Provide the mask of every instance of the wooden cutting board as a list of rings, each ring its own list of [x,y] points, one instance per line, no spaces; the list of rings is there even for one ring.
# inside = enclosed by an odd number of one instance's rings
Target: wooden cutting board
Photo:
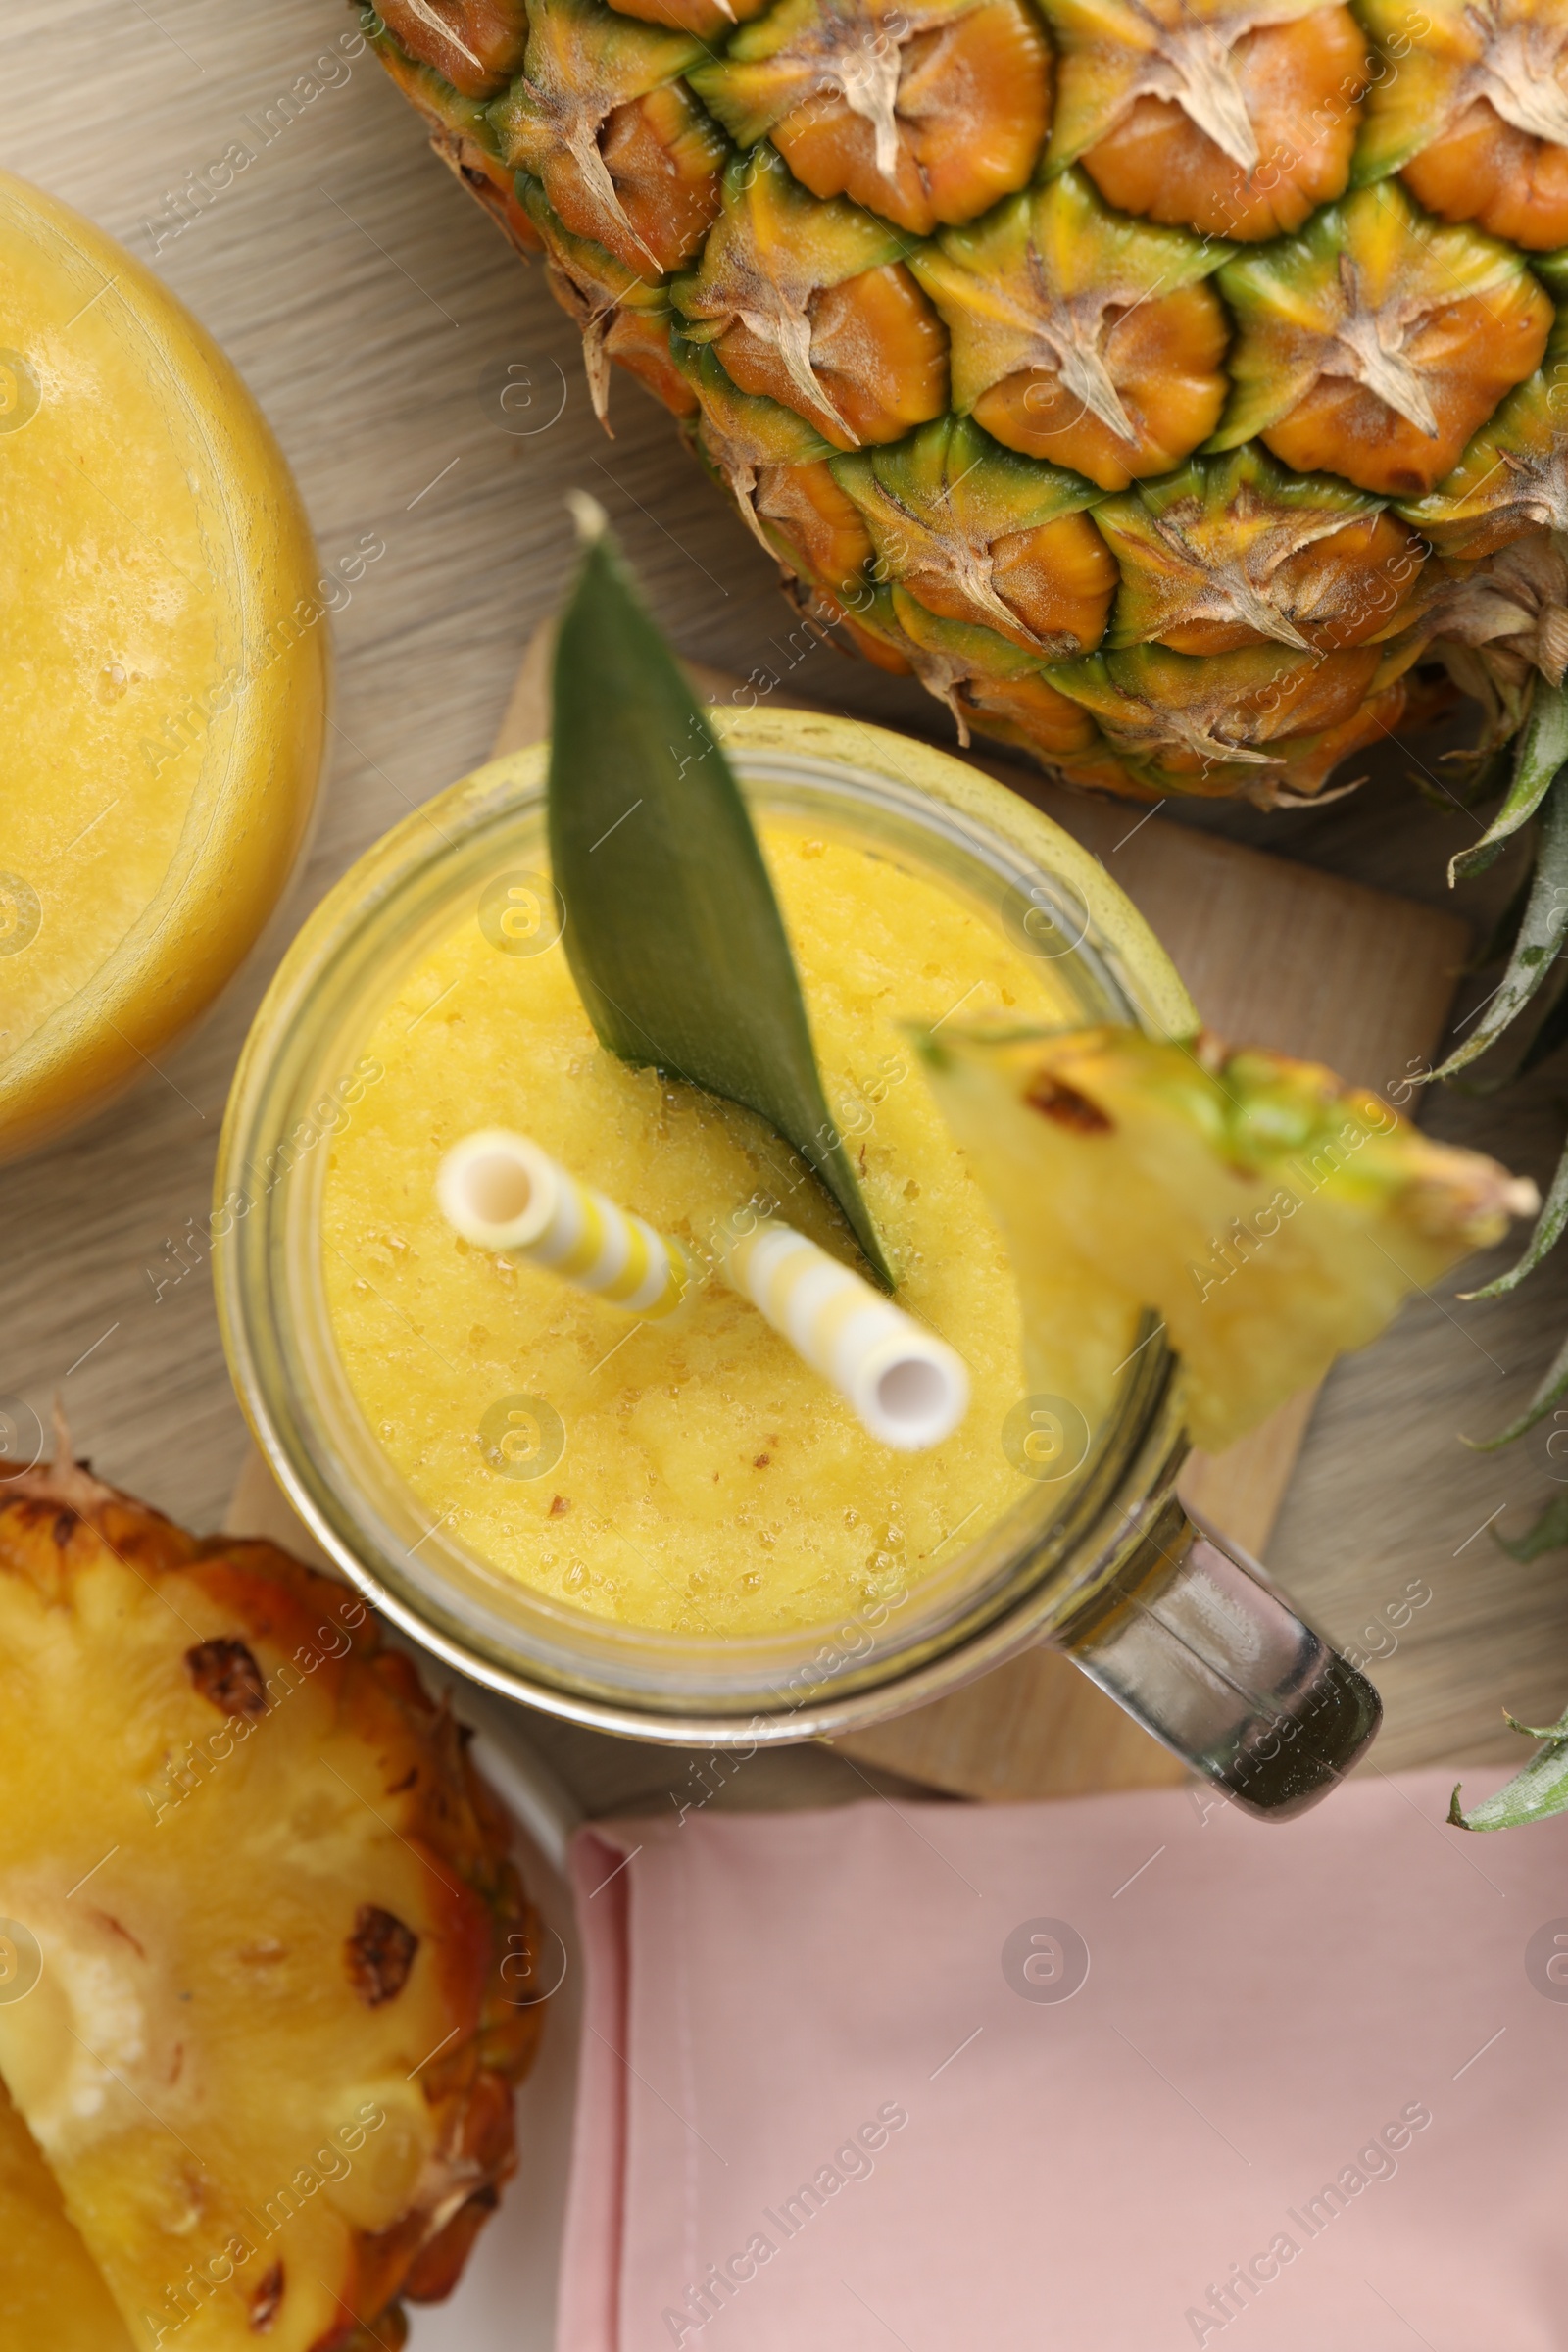
[[[1180,825],[1131,805],[1084,799],[1048,784],[1030,769],[977,750],[969,757],[1082,841],[1139,907],[1163,942],[1206,1022],[1225,1036],[1329,1063],[1348,1078],[1385,1090],[1429,1061],[1443,1032],[1470,935],[1455,917]],[[844,1753],[956,1794],[996,1801],[1181,1782],[1186,1771],[1058,1653],[1038,1647],[942,1700],[836,1744]],[[1183,1477],[1182,1494],[1253,1554],[1264,1552],[1313,1408],[1314,1392],[1293,1399],[1250,1436],[1218,1457],[1194,1454]],[[227,1521],[232,1530],[267,1534],[309,1556],[320,1556],[256,1454],[243,1468]],[[548,728],[549,632],[542,629],[530,644],[492,752],[495,758],[538,740]],[[716,702],[731,698],[734,679],[693,662],[693,683]]]

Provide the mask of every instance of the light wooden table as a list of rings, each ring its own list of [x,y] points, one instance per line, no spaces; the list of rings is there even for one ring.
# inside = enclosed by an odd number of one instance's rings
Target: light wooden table
[[[248,1020],[288,931],[351,858],[398,816],[486,756],[524,644],[561,590],[571,549],[562,491],[585,485],[607,504],[662,617],[686,652],[736,671],[768,668],[799,691],[925,728],[941,715],[917,689],[816,650],[792,665],[786,619],[760,553],[703,482],[664,416],[628,381],[614,384],[612,443],[592,421],[571,325],[424,148],[418,124],[368,55],[343,59],[356,18],[333,1],[7,0],[0,28],[0,160],[86,211],[148,260],[172,191],[242,140],[255,158],[200,218],[157,246],[156,265],[230,352],[265,406],[299,475],[326,558],[374,530],[387,544],[340,620],[332,770],[312,856],[288,907],[207,1027],[125,1103],[37,1161],[0,1173],[0,1386],[43,1411],[62,1389],[81,1444],[103,1472],[199,1528],[220,1521],[247,1440],[223,1371],[204,1263],[155,1293],[203,1220],[225,1088]],[[1544,1432],[1498,1457],[1467,1452],[1456,1434],[1494,1429],[1530,1391],[1568,1320],[1568,1251],[1512,1301],[1466,1306],[1445,1291],[1327,1383],[1270,1553],[1276,1572],[1343,1639],[1354,1641],[1372,1609],[1419,1575],[1434,1592],[1378,1676],[1390,1707],[1381,1759],[1512,1757],[1498,1705],[1542,1721],[1568,1697],[1568,1560],[1518,1566],[1494,1548],[1487,1522],[1518,1534],[1556,1488]],[[1320,812],[1166,811],[1271,850],[1444,905],[1443,863],[1467,830],[1423,805],[1394,751],[1369,791]],[[1502,1102],[1440,1099],[1430,1121],[1544,1178],[1561,1137],[1560,1073]],[[662,1805],[685,1761],[586,1735],[547,1734],[559,1765],[591,1805],[641,1797]],[[864,1791],[845,1761],[819,1753],[775,1759],[765,1779],[772,1802]],[[283,96],[334,50],[333,83],[289,116]],[[509,368],[534,399],[519,416],[499,407]],[[1510,880],[1506,863],[1488,880],[1490,904]]]

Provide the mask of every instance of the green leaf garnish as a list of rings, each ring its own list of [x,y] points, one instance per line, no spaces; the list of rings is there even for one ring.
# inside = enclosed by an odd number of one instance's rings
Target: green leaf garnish
[[[585,1007],[602,1044],[631,1064],[662,1068],[757,1112],[796,1149],[835,1198],[878,1280],[892,1291],[894,1277],[824,1093],[794,960],[760,845],[727,760],[666,645],[643,607],[594,502],[574,501],[587,547],[557,639],[548,807],[553,874],[567,910],[564,944]]]

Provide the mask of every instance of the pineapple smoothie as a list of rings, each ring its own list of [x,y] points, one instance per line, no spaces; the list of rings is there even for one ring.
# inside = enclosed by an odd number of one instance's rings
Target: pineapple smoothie
[[[775,1635],[889,1599],[959,1550],[1024,1490],[1000,1442],[1003,1422],[1026,1392],[1018,1288],[1001,1231],[906,1044],[901,1022],[962,1013],[1057,1023],[1075,1014],[1065,979],[969,898],[849,841],[764,821],[760,833],[800,974],[826,1087],[899,1274],[898,1303],[932,1326],[966,1361],[973,1389],[966,1418],[925,1454],[892,1452],[714,1271],[700,1276],[674,1319],[644,1324],[545,1270],[472,1248],[444,1221],[433,1191],[442,1155],[476,1127],[513,1127],[711,1266],[714,1238],[753,1203],[847,1257],[854,1249],[828,1197],[761,1119],[690,1086],[627,1064],[598,1044],[559,941],[530,956],[499,952],[473,912],[411,968],[365,1046],[385,1073],[332,1143],[321,1203],[322,1274],[338,1354],[368,1427],[430,1517],[488,1566],[557,1601],[624,1624],[699,1636]]]

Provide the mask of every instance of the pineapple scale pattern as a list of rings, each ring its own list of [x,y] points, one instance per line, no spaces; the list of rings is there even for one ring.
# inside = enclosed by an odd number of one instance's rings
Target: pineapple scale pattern
[[[888,669],[914,671],[959,725],[1021,745],[1068,781],[1142,797],[1243,794],[1267,806],[1319,796],[1340,762],[1421,708],[1416,663],[1441,654],[1468,685],[1487,647],[1490,700],[1520,704],[1508,663],[1561,685],[1568,616],[1552,604],[1568,535],[1568,0],[382,0],[366,30],[451,166],[523,253],[543,255],[554,290],[581,327],[593,404],[605,419],[612,360],[664,402],[815,625]]]

